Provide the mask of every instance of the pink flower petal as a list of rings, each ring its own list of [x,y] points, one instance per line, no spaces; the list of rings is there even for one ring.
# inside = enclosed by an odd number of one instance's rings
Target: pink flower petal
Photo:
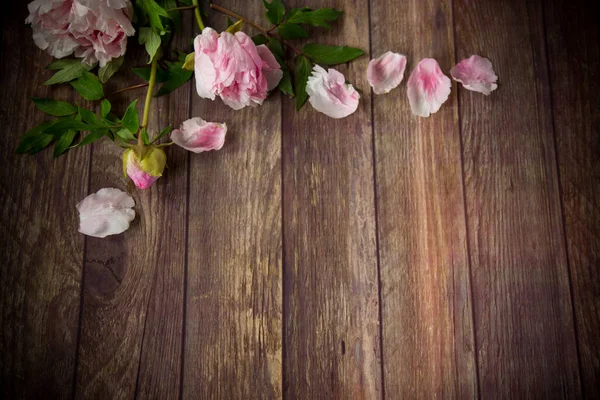
[[[171,134],[171,138],[173,142],[187,150],[195,153],[199,153],[212,150],[218,150],[223,147],[227,130],[226,124],[207,122],[200,118],[193,118],[184,122],[179,130],[174,130]]]
[[[267,90],[270,91],[276,88],[281,80],[283,76],[283,72],[281,69],[281,67],[272,53],[265,45],[257,46],[257,51],[263,62],[262,71],[265,76],[267,80],[268,86]]]
[[[494,71],[491,61],[489,59],[481,57],[477,55],[474,55],[469,58],[463,60],[454,67],[451,71],[452,78],[461,83],[465,89],[482,93],[487,96],[499,86],[496,83],[498,78]]]
[[[135,205],[133,198],[126,193],[116,188],[104,188],[95,193],[88,196],[76,205],[80,215],[80,223],[79,232],[89,236],[103,238],[109,235],[120,234],[129,228],[130,223],[135,217],[135,211],[132,209]]]
[[[367,70],[367,76],[369,83],[372,87],[375,94],[382,94],[387,93],[398,86],[403,79],[405,71],[407,60],[405,56],[398,53],[394,53],[389,51],[378,58],[370,61]]]
[[[431,113],[437,112],[441,106],[449,97],[451,90],[451,82],[449,78],[443,74],[436,60],[432,59],[422,59],[410,75],[408,82],[408,88],[407,92],[410,104],[413,114],[423,117],[429,117]]]
[[[306,90],[308,95],[310,104],[318,111],[323,113],[333,118],[343,118],[353,113],[357,110],[360,96],[351,84],[347,84],[344,75],[334,69],[330,69],[326,72],[320,65],[315,65],[311,75],[308,80]]]

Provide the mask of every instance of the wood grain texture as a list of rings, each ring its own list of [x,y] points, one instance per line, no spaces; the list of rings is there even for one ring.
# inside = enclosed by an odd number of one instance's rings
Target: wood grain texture
[[[58,160],[52,160],[52,149],[35,156],[15,154],[22,134],[45,119],[44,114],[34,107],[29,97],[54,97],[70,101],[70,90],[42,87],[36,83],[45,81],[51,74],[43,68],[52,60],[36,48],[31,37],[31,29],[23,24],[27,14],[25,8],[9,7],[2,22],[0,80],[3,94],[0,98],[0,123],[3,133],[0,151],[3,166],[0,171],[0,397],[8,399],[70,398],[72,393],[79,314],[80,279],[83,260],[83,238],[77,231],[78,219],[75,203],[86,195],[88,182],[89,148],[72,151]]]
[[[86,248],[83,302],[76,391],[76,398],[103,398],[107,399],[154,398],[166,399],[179,398],[181,377],[187,204],[187,153],[174,145],[166,150],[168,168],[156,184],[145,190],[136,189],[128,178],[123,177],[121,156],[123,150],[108,141],[94,143],[92,164],[91,193],[105,187],[117,187],[130,193],[136,202],[136,217],[130,229],[123,234],[102,239],[88,238]],[[178,125],[189,116],[190,82],[170,95],[153,101],[149,130],[154,134],[169,124]],[[113,111],[121,116],[131,100],[145,97],[145,90],[114,96]],[[123,79],[133,75],[125,66],[126,74],[116,78],[106,92],[140,82]],[[189,49],[190,31],[176,37],[175,49]],[[138,66],[148,57],[139,51]]]
[[[259,107],[233,111],[218,98],[214,101],[200,99],[194,90],[192,116],[215,122],[226,122],[228,129],[225,146],[221,150],[191,155],[190,170],[188,264],[184,380],[183,397],[187,399],[210,399],[281,398],[282,341],[281,336],[281,131],[281,106],[279,93],[272,95]],[[246,17],[265,25],[263,3],[256,1],[232,0],[219,1],[219,5],[242,14]],[[210,15],[210,25],[221,31],[225,28],[225,16],[213,11]]]
[[[468,229],[470,248],[475,321],[475,334],[481,393],[500,398],[509,397],[581,397],[579,375],[561,214],[551,118],[540,2],[475,3],[467,0],[455,0],[456,49],[458,61],[475,53],[491,58],[499,78],[499,89],[488,97],[461,89],[459,94],[466,190]]]
[[[583,393],[586,398],[600,398],[600,342],[597,335],[600,330],[600,109],[600,59],[598,21],[600,10],[598,2],[582,0],[572,1],[558,0],[544,3],[550,78],[551,83],[554,123],[567,242],[567,254],[570,268],[580,355]]]
[[[382,309],[385,393],[387,398],[477,398],[477,381],[474,351],[471,303],[459,132],[457,118],[456,85],[451,96],[439,112],[426,119],[412,115],[404,83],[387,95],[374,96],[375,153],[377,173],[379,251],[381,267]],[[395,7],[395,0],[372,1],[372,32],[373,58],[389,50],[405,54],[409,60],[404,81],[422,58],[435,58],[446,73],[454,63],[454,55],[451,1],[409,1],[402,7]],[[398,30],[388,28],[396,23]]]
[[[369,58],[365,56],[349,64],[336,67],[356,87],[363,90],[358,110],[346,119],[336,120],[319,113],[308,104],[296,113],[292,99],[285,99],[283,111],[284,230],[284,394],[289,398],[307,399],[318,398],[353,398],[375,399],[382,396],[381,377],[377,272],[370,99],[365,73]],[[311,41],[326,44],[344,44],[369,50],[368,2],[340,1],[287,1],[288,7],[333,7],[344,11],[344,15],[332,31],[316,30]]]

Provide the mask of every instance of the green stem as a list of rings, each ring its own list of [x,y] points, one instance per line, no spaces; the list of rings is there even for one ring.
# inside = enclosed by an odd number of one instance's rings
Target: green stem
[[[191,10],[192,9],[198,8],[198,6],[193,5],[191,6],[187,6],[177,7],[165,10],[168,12],[177,11]]]
[[[146,129],[148,125],[149,120],[149,116],[150,106],[153,94],[154,87],[156,82],[156,78],[158,61],[158,51],[152,61],[151,67],[151,71],[147,93],[144,108],[141,129]],[[138,132],[138,144],[142,146],[142,137],[141,132]]]
[[[205,27],[204,23],[203,23],[200,11],[198,0],[193,0],[192,3],[196,8],[195,9],[195,14],[198,25],[201,31],[203,31]]]

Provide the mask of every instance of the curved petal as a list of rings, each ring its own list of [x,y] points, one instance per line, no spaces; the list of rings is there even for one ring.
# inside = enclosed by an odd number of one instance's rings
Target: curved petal
[[[200,118],[193,118],[184,122],[179,130],[174,130],[171,134],[171,138],[174,143],[187,150],[195,153],[199,153],[212,150],[218,150],[223,147],[227,130],[226,124],[207,122]]]
[[[378,58],[370,61],[367,70],[367,76],[369,83],[372,87],[375,94],[382,94],[387,93],[398,86],[403,79],[405,71],[407,60],[405,56],[398,53],[394,53],[389,51]]]
[[[413,114],[423,117],[429,117],[431,113],[437,112],[450,95],[451,89],[451,82],[449,78],[443,74],[436,60],[432,59],[423,59],[412,72],[408,81],[408,88],[407,93]]]
[[[265,45],[256,46],[258,54],[263,62],[262,71],[265,76],[267,80],[268,85],[267,90],[270,91],[276,88],[281,80],[283,76],[283,72],[281,69],[281,67],[272,53]]]
[[[496,83],[498,78],[489,59],[481,57],[477,55],[474,55],[469,58],[463,60],[454,67],[452,69],[450,73],[453,79],[461,83],[465,89],[482,93],[487,96],[499,86]]]
[[[76,206],[80,215],[80,223],[79,232],[89,236],[103,238],[109,235],[120,234],[129,228],[130,223],[135,217],[135,212],[133,208],[135,205],[133,198],[126,193],[116,188],[104,188],[95,193],[88,196],[84,199]]]
[[[309,97],[309,102],[316,110],[336,119],[343,118],[355,112],[358,107],[360,95],[356,91],[352,85],[345,83],[345,76],[338,71],[333,69],[326,71],[317,64],[313,69],[312,75],[308,79],[306,90]]]

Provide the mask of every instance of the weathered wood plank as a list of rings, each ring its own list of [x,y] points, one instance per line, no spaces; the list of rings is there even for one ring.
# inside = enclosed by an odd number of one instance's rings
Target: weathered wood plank
[[[476,343],[481,393],[501,397],[554,397],[559,394],[571,398],[580,396],[578,365],[559,197],[558,181],[552,128],[541,9],[540,2],[475,3],[467,0],[456,0],[455,5],[456,44],[458,60],[478,53],[491,59],[499,78],[499,89],[488,97],[461,89],[459,97],[466,189],[468,229],[471,260]]]
[[[381,379],[377,269],[376,251],[372,140],[370,96],[365,73],[369,57],[365,56],[349,65],[336,67],[358,88],[363,90],[359,108],[354,114],[338,121],[319,113],[308,104],[296,113],[292,99],[284,100],[283,119],[284,222],[284,394],[290,398],[379,398],[382,392]],[[312,41],[327,44],[345,44],[369,50],[368,2],[338,1],[288,1],[289,6],[335,7],[344,11],[344,16],[332,31],[316,30]]]
[[[50,96],[72,101],[72,90],[65,88],[49,88],[40,86],[51,74],[43,69],[52,59],[34,45],[30,26],[23,25],[28,12],[24,4],[18,3],[3,11],[1,41],[0,86],[3,94],[0,98],[0,125],[3,133],[0,155],[3,166],[0,171],[0,397],[8,399],[36,399],[43,398],[66,399],[72,395],[80,304],[80,286],[84,239],[77,231],[78,217],[75,204],[87,194],[90,149],[74,150],[57,160],[52,160],[52,148],[34,156],[15,154],[22,133],[44,120],[43,114],[33,106],[30,98]]]
[[[281,106],[279,94],[272,95],[260,107],[234,111],[217,99],[213,102],[200,99],[194,91],[192,103],[192,116],[227,124],[228,130],[225,146],[219,151],[191,155],[190,170],[188,265],[184,379],[184,398],[236,399],[251,398],[281,399],[281,374],[282,352],[281,323]],[[219,1],[219,5],[237,12],[254,21],[265,23],[262,3],[257,1],[230,0]],[[210,25],[221,30],[225,28],[225,16],[211,11]]]
[[[179,398],[181,378],[187,202],[187,152],[175,146],[167,148],[168,166],[163,176],[149,190],[137,190],[128,179],[123,177],[121,160],[122,150],[108,141],[94,144],[92,164],[91,193],[103,187],[117,187],[130,193],[136,201],[136,217],[130,229],[124,234],[103,239],[88,238],[84,274],[83,309],[76,393],[76,398]],[[189,116],[189,99],[192,83],[188,84],[177,91],[153,102],[150,126],[152,133],[170,124],[177,126]],[[131,100],[145,96],[145,89],[135,92],[115,96],[114,110],[121,115]],[[128,86],[139,82],[130,72],[115,81],[111,89]],[[175,49],[189,49],[190,32],[177,35]],[[145,62],[147,56],[140,53],[138,64]]]
[[[407,55],[408,63],[404,81],[400,87],[385,95],[374,96],[375,153],[377,172],[377,190],[382,296],[383,349],[385,393],[387,398],[477,398],[477,380],[474,353],[472,318],[460,144],[457,116],[456,85],[450,98],[439,112],[426,119],[412,115],[406,93],[406,81],[412,69],[423,58],[435,58],[446,73],[454,63],[452,2],[435,0],[407,2],[400,8],[394,0],[372,1],[372,41],[374,58],[391,49]]]
[[[600,330],[600,228],[600,60],[598,21],[600,9],[597,1],[578,0],[573,1],[558,0],[544,3],[550,77],[557,151],[567,242],[567,252],[570,269],[581,364],[582,387],[585,398],[600,398],[600,343],[597,338]]]

